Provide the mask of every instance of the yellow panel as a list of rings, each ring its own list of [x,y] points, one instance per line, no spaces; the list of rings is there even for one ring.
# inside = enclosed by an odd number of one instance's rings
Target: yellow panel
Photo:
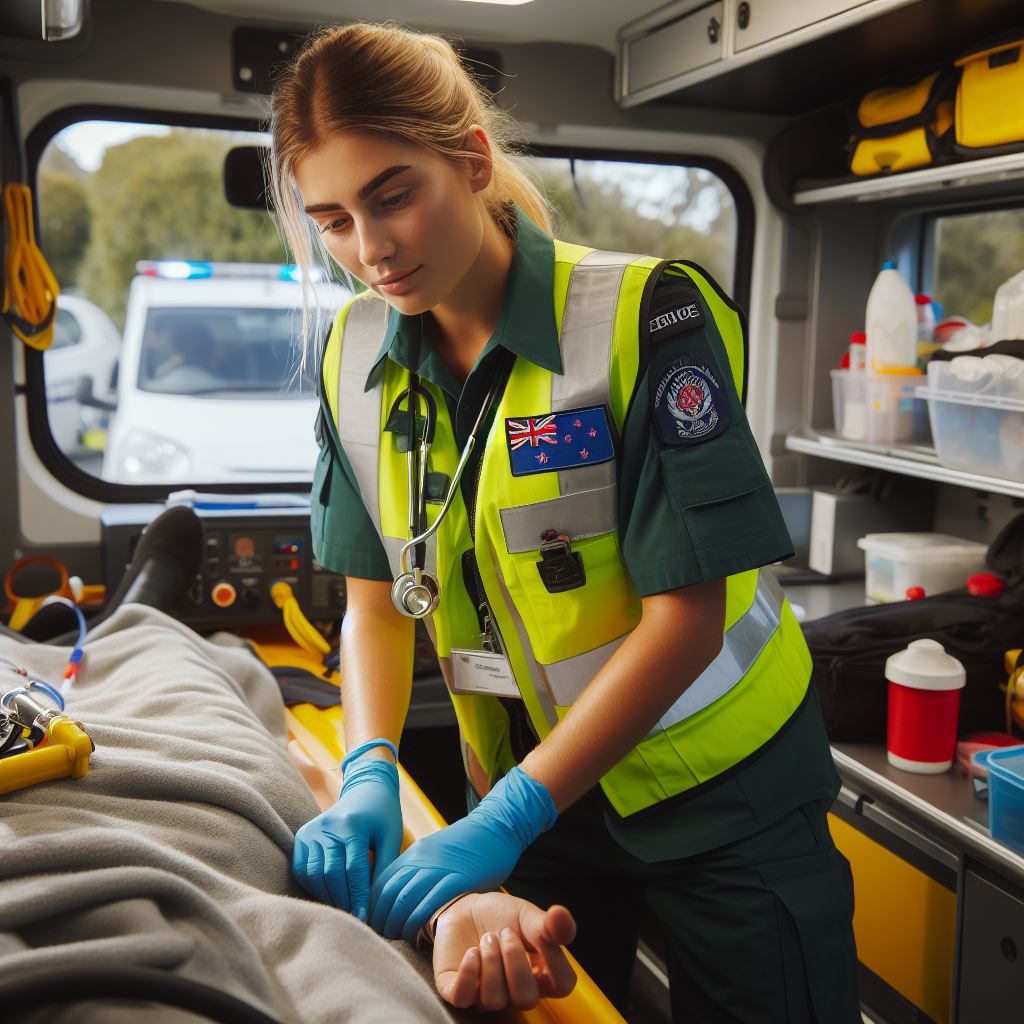
[[[956,898],[954,893],[836,816],[829,815],[830,828],[836,845],[851,863],[855,887],[854,927],[859,961],[939,1024],[948,1024],[955,948]]]

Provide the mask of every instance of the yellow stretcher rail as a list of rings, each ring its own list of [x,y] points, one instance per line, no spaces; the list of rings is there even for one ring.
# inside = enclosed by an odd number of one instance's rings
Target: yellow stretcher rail
[[[285,709],[288,732],[289,755],[303,775],[324,810],[337,799],[340,784],[340,765],[345,753],[341,706],[321,710],[308,703]],[[508,1010],[486,1016],[497,1024],[626,1024],[625,1020],[570,954],[570,960],[578,979],[573,992],[563,999],[544,999],[532,1010]],[[447,823],[418,785],[399,764],[400,796],[405,830],[403,848],[420,838],[445,827]],[[272,642],[253,644],[267,665],[299,665],[322,675],[322,668],[314,657],[291,645]],[[340,684],[339,674],[333,673],[332,680]]]

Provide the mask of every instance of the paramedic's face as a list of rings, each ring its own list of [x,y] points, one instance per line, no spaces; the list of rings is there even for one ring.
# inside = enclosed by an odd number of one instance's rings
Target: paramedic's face
[[[480,175],[469,162],[452,162],[424,148],[366,133],[342,132],[296,164],[293,172],[306,212],[316,224],[326,248],[341,267],[367,285],[402,313],[414,316],[443,302],[463,279],[478,256],[482,245],[484,208],[479,192]]]

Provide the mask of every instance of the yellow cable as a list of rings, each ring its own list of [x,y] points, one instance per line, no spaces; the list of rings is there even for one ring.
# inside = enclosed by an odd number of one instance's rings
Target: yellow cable
[[[279,580],[272,585],[271,597],[276,606],[281,609],[285,627],[296,643],[305,650],[313,654],[322,656],[330,651],[330,645],[303,614],[292,589],[288,583]]]
[[[44,350],[51,346],[60,289],[56,278],[36,243],[33,223],[31,190],[25,185],[7,184],[3,191],[7,233],[7,247],[4,271],[4,292],[2,312],[11,329],[24,343],[37,350]]]

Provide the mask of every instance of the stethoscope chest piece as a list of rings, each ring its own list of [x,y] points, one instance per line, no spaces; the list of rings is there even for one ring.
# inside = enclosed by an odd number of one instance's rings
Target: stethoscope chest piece
[[[421,571],[402,573],[393,583],[391,595],[394,606],[401,614],[416,618],[423,618],[433,613],[439,604],[440,594],[438,583],[432,576]]]

